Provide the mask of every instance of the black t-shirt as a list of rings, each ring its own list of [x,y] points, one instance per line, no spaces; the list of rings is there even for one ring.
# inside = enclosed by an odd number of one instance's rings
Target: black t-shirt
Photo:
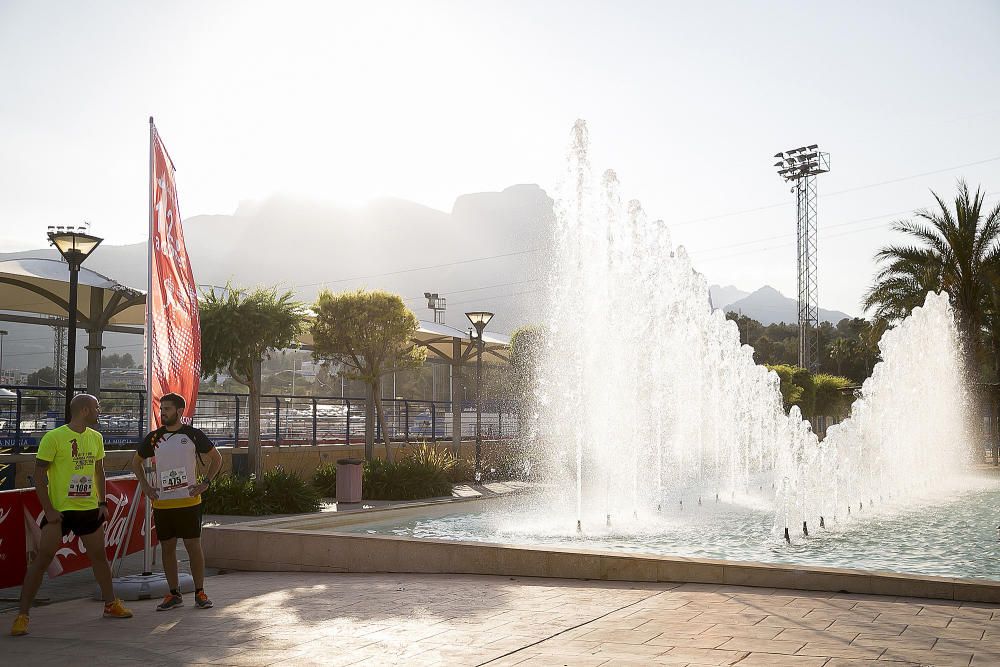
[[[163,440],[182,435],[187,437],[194,445],[197,454],[209,453],[215,446],[204,432],[192,426],[185,424],[176,431],[169,431],[166,427],[162,426],[147,434],[136,450],[138,455],[144,459],[156,456],[156,449]]]

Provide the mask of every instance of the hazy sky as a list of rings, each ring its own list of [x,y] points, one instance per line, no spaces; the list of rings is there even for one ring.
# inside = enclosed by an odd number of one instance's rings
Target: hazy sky
[[[853,313],[873,270],[871,255],[886,240],[889,220],[930,203],[929,187],[950,195],[959,175],[986,188],[994,205],[1000,198],[1000,2],[537,2],[15,2],[0,0],[0,252],[38,247],[47,225],[87,221],[113,245],[143,240],[147,229],[148,116],[152,114],[177,165],[182,214],[233,213],[240,201],[284,193],[354,205],[387,194],[449,210],[456,195],[529,182],[551,189],[561,172],[570,127],[578,116],[589,120],[595,166],[617,169],[626,197],[641,199],[650,215],[668,220],[710,281],[753,289],[767,283],[795,296],[793,197],[771,167],[775,151],[817,142],[832,155],[832,173],[820,177],[820,305]]]

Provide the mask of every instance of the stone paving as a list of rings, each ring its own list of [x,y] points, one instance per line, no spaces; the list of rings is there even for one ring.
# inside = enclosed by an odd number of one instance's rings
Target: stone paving
[[[207,587],[217,606],[210,610],[196,610],[187,599],[185,608],[157,614],[154,600],[130,603],[137,616],[129,620],[100,619],[100,603],[81,599],[33,609],[30,636],[0,638],[0,663],[16,665],[91,664],[132,665],[441,665],[538,666],[710,665],[832,667],[864,665],[1000,665],[1000,605],[695,584],[657,584],[476,576],[235,572],[209,578]],[[6,634],[14,614],[6,612],[0,616]]]

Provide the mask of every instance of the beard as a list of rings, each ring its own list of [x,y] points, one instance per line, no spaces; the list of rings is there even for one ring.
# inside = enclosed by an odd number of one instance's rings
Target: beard
[[[179,422],[179,415],[175,415],[171,418],[166,417],[161,414],[161,421],[164,426],[172,426]]]

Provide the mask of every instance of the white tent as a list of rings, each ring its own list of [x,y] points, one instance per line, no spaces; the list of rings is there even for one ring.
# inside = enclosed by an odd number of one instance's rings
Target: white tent
[[[35,258],[0,261],[0,312],[0,321],[36,324],[47,326],[68,326],[69,292],[69,271],[66,263],[57,259]],[[142,334],[145,316],[145,293],[126,286],[106,276],[86,268],[81,268],[78,277],[77,326],[88,333],[88,366],[87,389],[93,393],[99,391],[101,353],[103,349],[103,333],[107,331]]]

